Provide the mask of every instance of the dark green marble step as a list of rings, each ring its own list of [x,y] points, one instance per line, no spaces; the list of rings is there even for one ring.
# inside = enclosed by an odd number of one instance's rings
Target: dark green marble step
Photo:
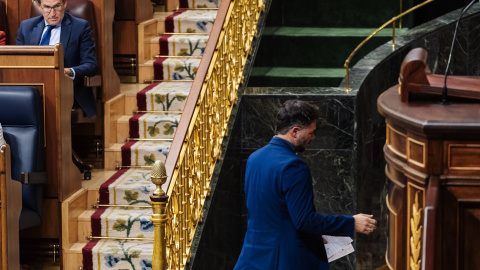
[[[308,68],[286,67],[254,67],[251,72],[248,84],[248,87],[265,87],[269,86],[276,87],[303,87],[326,86],[339,86],[345,75],[345,68]]]
[[[265,27],[255,62],[254,66],[279,66],[302,67],[327,67],[336,68],[343,67],[344,62],[355,48],[359,44],[376,29],[370,28],[324,28],[302,27]],[[378,33],[361,48],[352,60],[353,64],[374,49],[392,39],[392,28],[387,28]],[[404,33],[408,30],[404,28],[402,29],[396,29],[396,36]]]
[[[289,0],[277,0],[272,2],[271,8],[267,20],[267,26],[283,26],[314,27],[368,27],[375,28],[379,27],[392,18],[400,13],[400,0],[313,0],[297,0],[293,1]],[[402,21],[405,27],[411,27],[413,22],[411,14],[404,17]],[[413,0],[402,0],[403,11],[413,6]]]

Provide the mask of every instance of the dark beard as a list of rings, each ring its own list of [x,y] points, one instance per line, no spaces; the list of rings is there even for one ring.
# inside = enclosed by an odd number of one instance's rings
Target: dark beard
[[[305,147],[301,146],[302,145],[298,145],[296,146],[295,147],[295,152],[298,153],[304,152],[306,150]]]

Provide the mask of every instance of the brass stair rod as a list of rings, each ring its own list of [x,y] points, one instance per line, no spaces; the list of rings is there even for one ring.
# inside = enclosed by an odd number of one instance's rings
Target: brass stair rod
[[[178,7],[174,10],[176,11],[181,10],[218,10],[218,8],[212,8],[214,7],[208,8],[209,7],[205,8],[182,8]]]
[[[391,46],[392,46],[394,50],[395,46],[395,21],[393,21],[392,26],[392,42]]]
[[[160,141],[172,141],[173,139],[156,138],[128,138],[124,141],[128,142],[133,141],[153,141],[151,142]]]
[[[129,168],[136,169],[148,169],[152,168],[152,166],[144,165],[131,165],[125,166],[127,165],[119,165],[115,166],[116,171],[117,170],[124,169],[131,169]]]
[[[434,1],[435,0],[427,0],[422,3],[417,5],[394,17],[385,23],[366,38],[354,49],[347,59],[344,64],[344,66],[346,69],[346,86],[344,89],[345,91],[349,91],[353,90],[349,87],[349,64],[352,58],[364,44],[380,31],[388,25],[401,18],[407,14],[421,7]]]
[[[141,110],[133,110],[133,112],[134,114],[139,113],[145,113],[162,114],[180,114],[184,111],[160,111],[152,110],[150,111],[146,110],[147,111]]]
[[[158,80],[152,79],[154,80],[144,80],[144,83],[148,83],[161,82],[192,82],[194,81],[190,79],[176,80]]]

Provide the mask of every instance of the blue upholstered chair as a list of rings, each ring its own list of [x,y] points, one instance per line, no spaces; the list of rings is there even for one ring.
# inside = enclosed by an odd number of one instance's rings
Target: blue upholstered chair
[[[20,215],[19,228],[21,230],[40,225],[42,221],[42,184],[47,184],[47,178],[44,165],[45,159],[43,120],[43,108],[40,95],[38,91],[35,87],[27,86],[8,86],[2,85],[0,88],[0,122],[3,128],[3,133],[6,143],[10,145],[11,153],[11,176],[13,180],[22,181],[22,210]]]

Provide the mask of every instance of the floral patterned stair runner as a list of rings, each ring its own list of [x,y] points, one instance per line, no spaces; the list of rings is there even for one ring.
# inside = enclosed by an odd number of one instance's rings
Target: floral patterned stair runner
[[[160,139],[173,139],[173,135],[175,131],[179,121],[181,114],[179,113],[140,113],[133,116],[130,120],[130,131],[129,129],[130,138]]]
[[[200,62],[199,56],[203,55],[203,53],[208,35],[166,35],[161,37],[159,42],[160,46],[160,55],[164,56],[168,53],[173,56],[185,56],[180,58],[159,57],[154,63],[154,80],[193,80]],[[165,21],[165,31],[168,33],[201,33],[206,34],[210,33],[217,11],[215,10],[181,10],[167,17]]]
[[[170,149],[171,141],[131,141],[123,145],[121,150],[122,154],[122,166],[150,166],[157,160],[162,160],[164,163],[169,150]]]
[[[132,208],[120,207],[108,207],[95,212],[95,214],[91,216],[92,222],[92,236],[123,237],[153,238],[153,225],[150,220],[152,213],[152,208],[133,208],[133,212]],[[133,194],[129,195],[133,197]]]
[[[137,104],[138,110],[143,111],[178,111],[183,109],[184,103],[191,87],[192,83],[190,82],[165,82],[161,83],[153,83],[137,93]]]
[[[197,71],[201,59],[191,58],[175,58],[161,57],[154,61],[154,80],[193,80]]]
[[[83,269],[140,269],[144,270],[151,269],[152,265],[153,241],[120,240],[93,240],[87,244],[83,250],[84,265]]]
[[[83,249],[83,261],[84,269],[150,269],[153,250],[153,244],[151,240],[153,237],[153,225],[150,221],[152,209],[141,207],[150,205],[149,195],[155,190],[155,185],[150,182],[151,170],[141,169],[122,169],[117,172],[107,181],[100,188],[100,204],[130,205],[138,207],[133,208],[119,207],[102,207],[95,212],[92,216],[92,236],[116,237],[118,239],[104,239],[100,240],[96,239],[89,242]],[[140,241],[132,239],[124,239],[130,237],[137,237],[146,238],[146,240]]]
[[[99,192],[99,196],[100,204],[127,205],[150,206],[150,194],[154,191],[156,187],[150,180],[151,170],[147,169],[121,169],[115,173],[112,177],[101,185]]]
[[[92,236],[115,237],[114,239],[95,239],[89,242],[83,249],[83,269],[151,269],[151,263],[153,251],[153,226],[150,221],[152,209],[144,206],[150,206],[150,196],[156,188],[150,181],[151,169],[120,169],[100,187],[100,204],[113,205],[109,207],[100,207],[92,216]],[[130,118],[129,133],[130,138],[147,139],[166,139],[166,141],[153,141],[133,140],[126,143],[122,148],[122,166],[152,165],[156,159],[165,161],[181,114],[177,111],[182,111],[192,83],[188,82],[163,82],[151,84],[137,94],[137,105],[140,113]],[[164,79],[174,80],[184,78],[193,79],[200,61],[198,57],[203,54],[208,35],[172,35],[162,38],[168,41],[159,54],[164,55],[198,56],[195,58],[169,58],[156,60],[165,64],[162,68],[161,72],[166,75]],[[190,11],[178,12],[166,21],[166,28],[170,27],[169,32],[209,32],[217,11]],[[187,4],[191,6],[206,5],[210,7],[219,3],[213,0],[191,1]],[[114,205],[130,205],[135,207],[112,206]],[[135,238],[146,238],[141,241]]]
[[[164,35],[159,39],[160,51],[160,55],[188,56],[202,56],[208,39],[208,35],[189,35],[188,37],[184,35]]]

